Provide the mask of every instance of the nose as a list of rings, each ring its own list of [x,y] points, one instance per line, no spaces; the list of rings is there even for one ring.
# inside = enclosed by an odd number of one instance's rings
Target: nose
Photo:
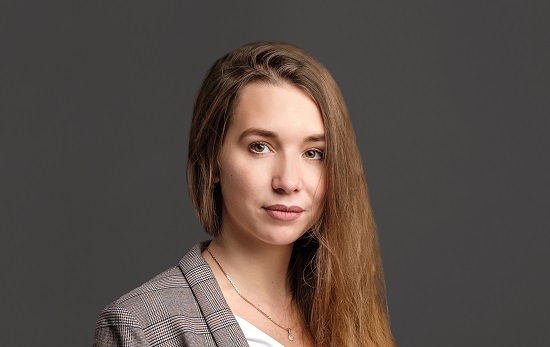
[[[279,193],[286,193],[286,194],[299,191],[303,188],[303,180],[299,158],[298,160],[289,158],[286,156],[278,160],[274,165],[272,183],[272,188]]]

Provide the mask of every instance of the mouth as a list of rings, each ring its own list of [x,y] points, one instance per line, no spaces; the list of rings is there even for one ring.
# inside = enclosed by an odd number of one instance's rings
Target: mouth
[[[292,221],[297,219],[305,211],[301,207],[297,206],[289,206],[278,204],[274,205],[266,206],[263,207],[267,214],[271,216],[272,218],[283,221]]]

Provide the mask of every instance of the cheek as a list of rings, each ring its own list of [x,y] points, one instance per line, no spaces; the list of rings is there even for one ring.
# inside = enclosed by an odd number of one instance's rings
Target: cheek
[[[318,214],[320,217],[320,215],[324,209],[325,203],[326,184],[326,180],[324,178],[320,180],[318,189],[314,198],[316,207],[318,210]]]
[[[312,182],[313,199],[317,205],[318,204],[321,203],[324,199],[327,187],[327,183],[325,170],[324,169],[319,172],[318,170],[313,176],[314,177],[318,177],[317,181]]]
[[[249,165],[251,164],[242,163],[238,160],[233,160],[222,163],[220,170],[220,177],[222,189],[226,194],[223,195],[236,200],[237,195],[239,198],[251,196],[255,191],[256,193],[261,184],[262,173]]]

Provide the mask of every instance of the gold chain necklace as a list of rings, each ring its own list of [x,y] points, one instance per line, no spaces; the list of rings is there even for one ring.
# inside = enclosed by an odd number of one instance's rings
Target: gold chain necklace
[[[266,313],[254,304],[241,294],[234,282],[231,279],[227,273],[226,273],[221,265],[211,251],[207,247],[206,249],[211,256],[222,272],[231,284],[239,296],[246,302],[258,311],[273,323],[279,327],[285,330],[288,334],[288,338],[291,342],[295,340],[290,327],[285,327],[281,325],[276,322]]]

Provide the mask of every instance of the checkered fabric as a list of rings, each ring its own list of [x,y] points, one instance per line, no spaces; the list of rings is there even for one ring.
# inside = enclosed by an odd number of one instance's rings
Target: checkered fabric
[[[123,296],[105,308],[99,317],[96,326],[93,346],[98,347],[120,346],[124,347],[135,346],[168,347],[191,346],[248,346],[246,339],[233,314],[227,304],[211,270],[201,254],[210,241],[206,241],[196,245],[184,256],[179,265],[168,270]]]

